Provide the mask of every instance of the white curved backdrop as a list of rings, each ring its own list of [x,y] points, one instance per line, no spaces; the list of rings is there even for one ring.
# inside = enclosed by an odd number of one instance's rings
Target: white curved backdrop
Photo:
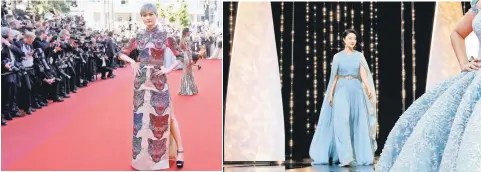
[[[284,122],[280,79],[273,22],[270,2],[239,2],[238,5],[230,66],[228,85],[228,91],[226,97],[224,144],[224,161],[285,161],[285,145]]]
[[[463,16],[462,5],[460,2],[437,2],[436,5],[432,36],[431,41],[431,46],[427,81],[426,84],[426,91],[431,89],[443,81],[455,75],[459,74],[461,70],[450,41],[450,35],[462,17]],[[477,57],[478,47],[478,41],[473,32],[466,39],[467,55]]]

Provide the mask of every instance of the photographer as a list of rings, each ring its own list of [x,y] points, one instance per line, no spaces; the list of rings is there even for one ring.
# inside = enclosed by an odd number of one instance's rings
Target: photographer
[[[91,42],[94,38],[101,38],[89,32],[96,32],[89,29],[85,28],[85,23],[81,17],[65,17],[48,19],[42,22],[31,20],[29,16],[24,15],[18,16],[4,14],[2,22],[10,27],[2,27],[2,47],[1,51],[2,67],[2,125],[6,124],[6,120],[10,120],[14,117],[21,117],[30,114],[43,107],[49,104],[49,99],[55,102],[62,102],[64,98],[69,98],[69,93],[72,92],[76,93],[78,88],[87,86],[89,80],[93,79],[97,72],[97,68],[102,75],[102,79],[113,78],[113,67],[115,67],[113,60],[115,52],[115,42],[112,34],[109,33],[109,38],[95,40]]]
[[[94,54],[94,56],[97,60],[96,59],[97,67],[98,70],[101,74],[101,78],[105,80],[108,76],[110,78],[114,78],[113,73],[113,69],[108,65],[109,60],[107,56],[105,54],[105,48],[103,44],[97,43],[97,40],[94,38],[92,38],[92,50]],[[108,73],[108,74],[106,78],[106,73]]]
[[[60,37],[60,45],[61,51],[60,56],[59,56],[62,68],[61,72],[65,77],[65,85],[61,85],[61,93],[63,97],[68,98],[69,98],[68,94],[72,92],[76,93],[78,88],[76,86],[75,79],[76,75],[74,67],[73,55],[77,53],[71,45],[70,40],[70,35],[68,31],[66,30],[62,30],[59,35]]]
[[[95,76],[97,71],[96,66],[96,59],[93,54],[91,39],[90,35],[86,35],[86,37],[85,38],[81,38],[80,43],[80,47],[83,51],[85,59],[87,63],[85,64],[83,68],[85,79],[91,82],[95,81],[94,75]]]
[[[59,58],[58,58],[61,54],[61,50],[59,42],[56,38],[56,36],[51,35],[52,37],[51,41],[49,43],[49,47],[46,49],[45,54],[47,58],[47,66],[50,68],[46,70],[45,74],[45,78],[43,80],[45,84],[46,82],[44,89],[44,95],[47,99],[51,99],[55,102],[61,102],[65,100],[61,99],[66,96],[65,93],[61,94],[60,90],[60,86],[65,84],[65,80],[64,77],[61,72],[62,69],[58,66],[57,65]]]
[[[36,78],[35,73],[33,66],[34,65],[33,60],[33,49],[32,45],[35,38],[35,34],[31,32],[26,32],[24,38],[20,36],[19,39],[15,42],[17,46],[21,48],[24,53],[24,55],[20,60],[22,64],[22,68],[20,75],[20,85],[19,104],[19,108],[25,112],[26,114],[30,114],[36,110],[40,108],[35,97],[38,87],[36,87],[35,82]]]
[[[47,34],[43,29],[40,28],[35,31],[36,37],[33,43],[33,47],[35,50],[35,54],[34,52],[35,57],[34,59],[35,69],[37,77],[38,91],[35,96],[36,96],[39,105],[42,106],[46,106],[48,105],[48,101],[46,95],[44,87],[47,82],[45,80],[45,74],[50,68],[47,63],[46,55],[47,49],[49,46],[49,42],[51,41],[52,37],[47,35]]]
[[[107,55],[109,60],[109,64],[110,68],[114,69],[117,68],[116,59],[115,57],[114,59],[115,51],[115,45],[112,35],[113,37],[113,33],[111,30],[109,33],[108,31],[108,36],[106,40],[105,41],[106,55]],[[113,77],[114,77],[113,73],[112,76]]]
[[[83,87],[87,86],[88,82],[86,80],[84,68],[85,69],[86,62],[86,58],[85,53],[82,48],[80,44],[81,42],[79,37],[77,36],[73,39],[71,39],[71,47],[72,45],[74,51],[73,54],[75,71],[76,75],[75,76],[75,83],[76,87]]]
[[[33,44],[34,49],[40,48],[44,51],[49,46],[49,42],[52,40],[52,36],[48,36],[44,29],[39,29],[41,28],[37,29],[35,33],[36,35],[36,37]]]
[[[6,27],[2,27],[1,30],[2,37],[1,39],[2,45],[1,56],[2,66],[1,70],[2,74],[2,107],[2,124],[6,123],[3,119],[10,120],[14,117],[22,117],[25,115],[18,113],[17,103],[17,99],[18,75],[18,67],[17,56],[19,57],[24,55],[20,48],[16,47],[16,46],[13,42],[13,37],[11,28]]]
[[[5,24],[9,25],[11,21],[12,22],[14,20],[14,16],[9,14],[7,16],[6,14],[6,19]]]

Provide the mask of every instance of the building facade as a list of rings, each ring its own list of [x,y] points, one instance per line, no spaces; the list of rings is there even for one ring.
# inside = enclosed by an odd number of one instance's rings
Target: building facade
[[[71,7],[71,14],[79,14],[83,15],[86,22],[90,27],[102,28],[110,30],[116,28],[119,24],[127,22],[131,18],[131,22],[138,23],[142,22],[139,12],[142,5],[146,3],[152,3],[156,4],[158,3],[162,6],[167,6],[174,3],[174,8],[180,7],[179,3],[179,0],[77,0],[77,7]],[[187,5],[192,24],[200,23],[207,19],[212,27],[222,28],[222,14],[222,1],[204,0],[186,0],[184,1]]]

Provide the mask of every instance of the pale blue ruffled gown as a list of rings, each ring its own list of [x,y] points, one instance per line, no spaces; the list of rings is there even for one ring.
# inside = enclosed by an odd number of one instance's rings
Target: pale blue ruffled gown
[[[476,172],[481,171],[481,70],[472,72],[464,72],[441,83],[431,90],[427,92],[411,105],[407,110],[399,119],[389,134],[376,169],[379,172],[416,172],[420,171],[425,172]],[[473,21],[473,30],[477,37],[481,39],[481,16],[474,0],[472,10],[476,15]],[[481,50],[477,55],[481,58]]]
[[[310,148],[310,156],[313,160],[313,165],[328,164],[331,157],[334,163],[348,164],[353,161],[358,165],[372,165],[374,160],[375,141],[371,136],[371,125],[376,121],[371,117],[369,107],[371,104],[364,90],[360,74],[360,67],[367,66],[364,58],[361,53],[356,51],[351,54],[341,51],[334,56],[332,67],[331,81],[337,74],[338,80],[334,90],[332,109],[328,102],[328,98],[329,92],[327,92],[320,115],[319,120]],[[330,89],[332,80],[327,88]],[[372,75],[366,75],[371,79]]]

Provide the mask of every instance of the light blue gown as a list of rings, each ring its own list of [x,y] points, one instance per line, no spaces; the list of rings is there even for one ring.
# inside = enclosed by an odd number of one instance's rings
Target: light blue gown
[[[399,119],[391,131],[388,137],[376,168],[376,172],[416,172],[420,171],[425,172],[474,172],[481,171],[481,70],[473,72],[464,72],[441,83],[431,90],[427,92],[410,106],[404,114]],[[474,1],[472,10],[476,15],[473,21],[473,30],[477,37],[481,39],[481,16],[475,6],[477,1]],[[477,55],[481,58],[481,50]]]
[[[369,165],[373,164],[376,147],[375,136],[376,136],[377,120],[375,106],[376,101],[375,96],[370,100],[363,85],[360,74],[360,67],[364,68],[369,81],[370,90],[375,93],[374,85],[372,81],[372,77],[365,59],[361,52],[356,51],[351,54],[341,51],[334,56],[332,66],[332,70],[330,80],[321,109],[318,124],[312,141],[310,147],[310,156],[313,161],[312,165],[328,164],[331,157],[334,164],[335,163],[347,164],[353,161],[358,165]],[[334,79],[336,75],[339,77],[334,90],[332,108],[328,101],[328,97]]]

